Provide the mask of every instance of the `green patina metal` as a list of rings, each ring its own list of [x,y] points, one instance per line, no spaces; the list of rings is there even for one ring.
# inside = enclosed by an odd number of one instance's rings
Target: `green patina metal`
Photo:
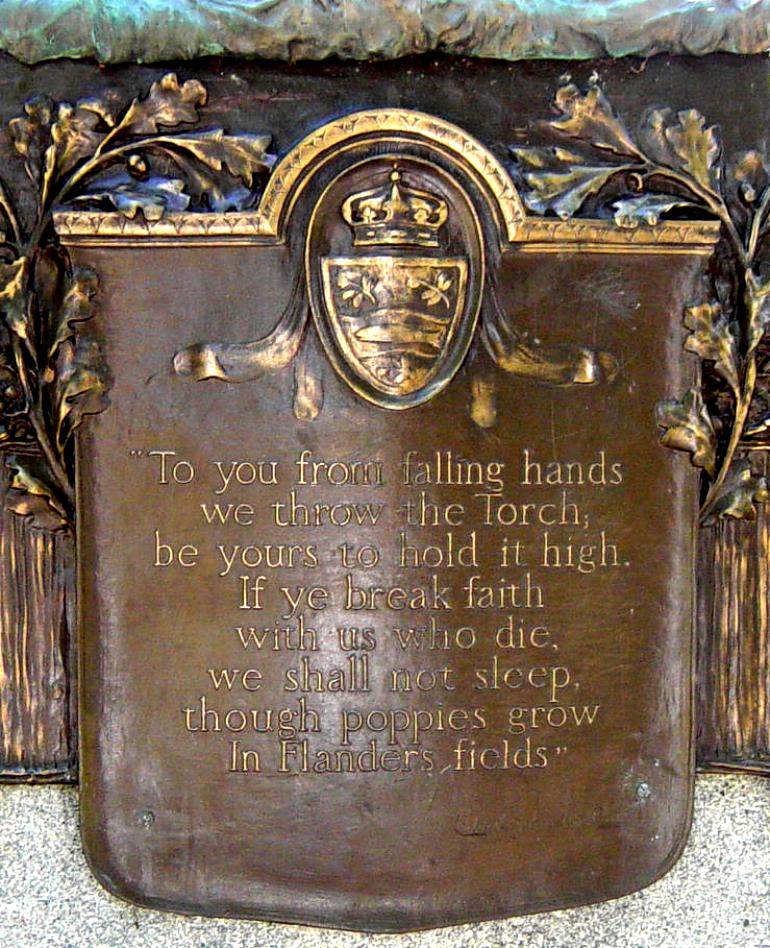
[[[770,49],[770,0],[474,0],[467,2],[448,0],[0,0],[0,49],[27,63],[62,57],[95,58],[104,63],[147,62],[224,54],[281,60],[320,59],[334,56],[346,59],[395,58],[415,53],[436,52],[511,60],[552,58],[584,59],[630,55],[647,56],[663,52],[702,55],[718,51],[753,55]]]

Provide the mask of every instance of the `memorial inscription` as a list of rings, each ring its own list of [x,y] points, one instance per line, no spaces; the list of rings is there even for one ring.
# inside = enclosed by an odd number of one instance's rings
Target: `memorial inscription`
[[[510,177],[483,146],[444,121],[404,110],[376,110],[329,122],[281,158],[255,211],[126,221],[104,212],[58,212],[56,227],[75,264],[99,270],[103,296],[94,324],[112,371],[111,406],[79,435],[83,834],[94,871],[111,890],[144,904],[190,912],[243,915],[379,930],[400,930],[586,902],[627,892],[656,878],[677,857],[687,831],[693,770],[691,596],[696,483],[684,458],[660,447],[655,406],[690,381],[679,314],[694,292],[718,230],[707,221],[622,230],[607,222],[544,222],[527,218]]]
[[[549,627],[550,584],[569,571],[583,577],[631,567],[605,523],[592,521],[591,493],[614,487],[623,504],[623,464],[600,451],[592,461],[543,461],[526,447],[510,473],[506,461],[468,459],[440,449],[426,455],[407,449],[391,468],[382,460],[322,459],[306,448],[288,463],[276,460],[214,459],[203,472],[172,450],[148,451],[149,484],[160,490],[156,507],[162,509],[165,494],[176,494],[199,507],[204,530],[195,531],[195,544],[156,528],[150,550],[153,569],[202,571],[209,589],[221,578],[221,606],[238,624],[211,632],[225,641],[226,653],[243,656],[237,667],[200,667],[197,693],[178,721],[184,732],[199,735],[209,751],[217,734],[223,772],[258,774],[436,773],[546,768],[567,752],[572,730],[593,727],[601,710],[562,655],[572,630]],[[263,703],[262,695],[282,695],[282,707]],[[342,701],[327,705],[324,695],[339,695]]]

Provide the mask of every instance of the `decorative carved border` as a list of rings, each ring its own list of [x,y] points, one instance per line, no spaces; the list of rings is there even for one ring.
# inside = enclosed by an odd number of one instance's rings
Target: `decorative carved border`
[[[460,128],[442,119],[418,111],[403,109],[374,109],[354,113],[328,123],[308,135],[279,161],[267,183],[259,209],[264,218],[268,233],[283,239],[288,214],[304,184],[312,175],[323,158],[332,151],[338,151],[343,144],[375,136],[379,139],[390,133],[415,138],[447,151],[458,161],[475,171],[499,207],[508,239],[514,239],[518,223],[525,218],[525,209],[511,178],[503,166],[486,147]]]
[[[274,245],[280,241],[266,233],[266,217],[260,210],[236,213],[192,213],[170,214],[154,222],[137,217],[131,220],[116,212],[62,211],[54,213],[54,223],[61,242],[70,246],[91,246],[105,244],[112,246],[140,246],[148,242],[166,244]],[[510,243],[515,249],[526,252],[683,253],[710,254],[720,237],[720,224],[714,221],[662,222],[653,226],[643,225],[632,229],[619,227],[611,221],[586,219],[552,220],[530,216],[516,223]]]
[[[62,244],[97,244],[108,241],[112,246],[115,240],[170,240],[174,241],[201,238],[207,241],[223,238],[232,243],[275,243],[275,239],[266,234],[265,217],[258,211],[219,213],[196,212],[169,214],[158,220],[152,221],[138,215],[132,220],[117,212],[81,211],[66,210],[54,212],[54,225]]]
[[[157,221],[148,221],[138,217],[132,220],[114,212],[61,211],[54,214],[54,223],[61,242],[67,246],[94,246],[105,245],[125,247],[152,245],[275,245],[279,240],[265,234],[265,216],[259,211],[221,214],[203,213],[171,214]],[[521,252],[563,252],[681,254],[711,254],[720,236],[719,222],[662,222],[653,226],[645,225],[632,229],[620,228],[612,222],[603,220],[574,219],[565,221],[528,217],[517,224],[509,246]]]
[[[720,223],[711,221],[681,222],[662,222],[655,225],[641,225],[635,228],[620,228],[612,221],[583,219],[557,220],[529,217],[522,224],[513,243],[517,250],[525,252],[562,252],[684,254],[710,255],[720,236]]]

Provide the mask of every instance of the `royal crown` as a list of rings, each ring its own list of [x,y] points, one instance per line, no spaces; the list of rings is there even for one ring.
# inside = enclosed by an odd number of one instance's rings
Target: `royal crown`
[[[400,170],[395,166],[390,173],[388,182],[378,187],[352,195],[343,203],[341,211],[343,217],[353,230],[353,241],[355,245],[414,245],[428,247],[438,247],[439,228],[446,222],[448,210],[446,202],[439,196],[410,187],[404,183]]]

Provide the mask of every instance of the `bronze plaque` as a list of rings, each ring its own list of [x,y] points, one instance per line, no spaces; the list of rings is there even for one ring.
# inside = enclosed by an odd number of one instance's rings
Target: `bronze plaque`
[[[98,269],[102,290],[96,328],[113,376],[110,407],[79,436],[83,836],[92,867],[110,891],[144,905],[190,913],[254,917],[381,931],[413,929],[580,904],[626,894],[655,880],[676,860],[688,833],[692,782],[692,573],[696,480],[685,458],[660,446],[655,405],[691,383],[680,322],[716,236],[715,225],[668,223],[625,231],[608,222],[527,218],[509,174],[483,145],[439,118],[385,108],[329,122],[281,158],[256,209],[236,214],[177,214],[152,223],[81,210],[57,215],[57,230],[75,261]]]

